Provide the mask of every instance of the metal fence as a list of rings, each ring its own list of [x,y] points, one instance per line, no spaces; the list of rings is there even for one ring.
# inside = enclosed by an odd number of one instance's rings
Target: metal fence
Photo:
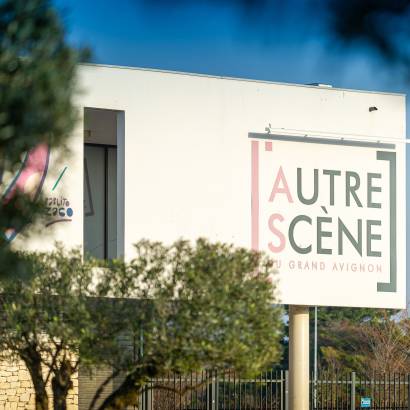
[[[203,372],[187,375],[169,375],[163,378],[152,380],[141,397],[139,410],[288,410],[288,371],[269,371],[261,374],[255,378],[242,378],[232,372],[219,373],[213,372]],[[362,377],[354,373],[344,374],[332,374],[324,372],[318,376],[316,381],[312,378],[310,382],[310,410],[354,410],[363,408],[383,410],[410,410],[409,392],[410,386],[410,375],[399,374],[375,375],[371,377]]]
[[[311,409],[323,410],[335,410],[342,409],[351,410],[365,408],[373,409],[400,410],[410,410],[409,390],[410,388],[410,375],[395,373],[379,375],[374,375],[371,377],[363,377],[353,372],[346,375],[340,375],[334,374],[330,375],[325,373],[320,376],[317,381],[311,380],[311,392],[310,396],[311,404]]]

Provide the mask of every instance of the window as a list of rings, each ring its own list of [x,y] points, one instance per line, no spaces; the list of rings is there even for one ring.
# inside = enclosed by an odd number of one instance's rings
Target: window
[[[84,252],[95,257],[107,259],[117,257],[117,140],[116,136],[117,130],[117,111],[86,108],[84,118],[84,223]]]

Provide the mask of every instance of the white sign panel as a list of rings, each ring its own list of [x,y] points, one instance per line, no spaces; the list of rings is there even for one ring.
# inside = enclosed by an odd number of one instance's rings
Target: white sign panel
[[[252,155],[252,248],[265,251],[275,259],[280,273],[280,294],[290,304],[311,304],[318,303],[326,305],[381,305],[388,300],[392,306],[403,302],[404,248],[403,207],[398,204],[398,186],[402,190],[403,179],[397,176],[404,174],[404,168],[397,166],[402,157],[397,155],[396,145],[365,142],[297,137],[272,136],[261,134],[250,134]]]

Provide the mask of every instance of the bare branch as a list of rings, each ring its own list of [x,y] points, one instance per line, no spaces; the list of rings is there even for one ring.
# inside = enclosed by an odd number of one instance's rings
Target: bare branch
[[[106,379],[100,386],[95,393],[91,402],[89,406],[89,410],[93,410],[95,407],[96,403],[100,397],[108,383],[120,374],[120,370],[116,369],[110,376],[106,378]]]

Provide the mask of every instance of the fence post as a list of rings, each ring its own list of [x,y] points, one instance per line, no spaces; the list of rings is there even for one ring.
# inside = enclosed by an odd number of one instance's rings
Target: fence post
[[[212,377],[211,397],[211,409],[213,410],[217,410],[217,388],[218,384],[217,377],[217,373],[216,370]]]
[[[275,376],[275,389],[277,389],[279,384],[280,386],[280,410],[284,410],[284,371],[282,370],[280,370],[280,382],[278,383],[277,377],[278,375],[276,371]],[[271,401],[272,399],[272,389],[271,391]],[[272,388],[272,383],[271,385],[271,390]]]
[[[351,374],[351,410],[355,410],[356,406],[355,394],[356,380],[356,374],[357,373],[353,372]]]
[[[285,372],[285,410],[289,410],[289,372],[287,369]]]
[[[212,400],[212,371],[210,370],[205,370],[206,384],[206,410],[212,410],[212,405],[213,407]]]
[[[211,389],[209,381],[209,370],[205,370],[206,390],[206,410],[211,410],[211,393],[210,389]]]
[[[145,410],[145,406],[146,390],[144,387],[138,396],[138,409]]]
[[[153,410],[153,396],[154,392],[152,388],[153,386],[153,382],[151,382],[147,384],[146,397],[146,410]]]
[[[408,394],[407,398],[408,410],[410,410],[410,374],[408,374],[407,377],[407,394]]]

